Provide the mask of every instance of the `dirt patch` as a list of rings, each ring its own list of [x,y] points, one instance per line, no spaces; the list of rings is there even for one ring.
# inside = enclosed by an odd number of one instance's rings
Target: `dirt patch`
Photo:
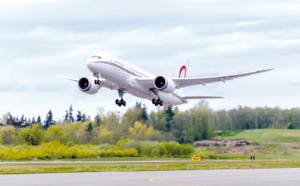
[[[194,146],[203,147],[208,147],[212,146],[219,147],[225,146],[223,147],[237,147],[250,145],[250,142],[249,142],[245,140],[224,140],[220,141],[214,140],[202,140],[204,141],[200,141],[194,142]]]

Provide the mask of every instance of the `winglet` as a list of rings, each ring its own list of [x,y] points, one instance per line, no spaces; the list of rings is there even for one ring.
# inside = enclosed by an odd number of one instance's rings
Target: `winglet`
[[[186,78],[187,70],[187,69],[186,65],[183,65],[180,69],[179,74],[179,78],[181,78],[181,75],[184,69],[185,75],[184,73],[184,78]]]

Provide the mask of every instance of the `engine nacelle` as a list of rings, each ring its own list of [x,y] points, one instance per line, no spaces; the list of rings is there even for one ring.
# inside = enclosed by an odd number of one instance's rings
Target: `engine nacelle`
[[[170,93],[174,91],[176,87],[176,86],[172,79],[168,77],[161,76],[157,76],[159,77],[156,77],[153,83],[155,88],[158,90],[159,90],[166,93]]]
[[[88,94],[96,94],[100,88],[100,86],[96,84],[95,85],[95,80],[90,79],[90,78],[83,77],[79,79],[78,83],[79,89],[83,92],[87,93]]]

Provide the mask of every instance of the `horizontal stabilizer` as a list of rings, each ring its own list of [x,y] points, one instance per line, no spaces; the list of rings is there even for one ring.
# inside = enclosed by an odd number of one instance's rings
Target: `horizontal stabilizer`
[[[225,97],[215,96],[186,96],[185,99],[221,99]]]

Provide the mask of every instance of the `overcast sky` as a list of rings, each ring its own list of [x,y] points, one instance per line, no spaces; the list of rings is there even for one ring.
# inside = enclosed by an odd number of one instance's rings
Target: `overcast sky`
[[[14,115],[20,115],[24,114],[29,117],[41,115],[43,119],[51,108],[56,119],[64,115],[66,109],[72,104],[75,111],[81,110],[94,117],[98,107],[103,107],[106,112],[113,111],[124,113],[126,109],[117,107],[113,101],[118,97],[117,92],[102,89],[95,95],[91,96],[80,92],[76,84],[56,77],[55,73],[78,78],[92,75],[85,66],[85,61],[92,53],[104,51],[124,59],[154,74],[159,75],[177,76],[180,65],[189,59],[188,76],[200,76],[223,75],[270,68],[275,68],[274,71],[226,82],[186,88],[183,92],[187,95],[224,96],[222,100],[209,100],[209,106],[215,110],[236,108],[238,105],[256,107],[272,107],[291,108],[300,107],[300,0],[254,0],[250,1],[230,0],[151,0],[147,1],[133,0],[105,0],[0,0],[0,115],[10,112]],[[125,98],[129,107],[134,106],[137,100],[145,103],[149,111],[156,108],[149,101],[139,99],[127,94]],[[178,108],[184,110],[194,106],[198,101],[191,102]]]

